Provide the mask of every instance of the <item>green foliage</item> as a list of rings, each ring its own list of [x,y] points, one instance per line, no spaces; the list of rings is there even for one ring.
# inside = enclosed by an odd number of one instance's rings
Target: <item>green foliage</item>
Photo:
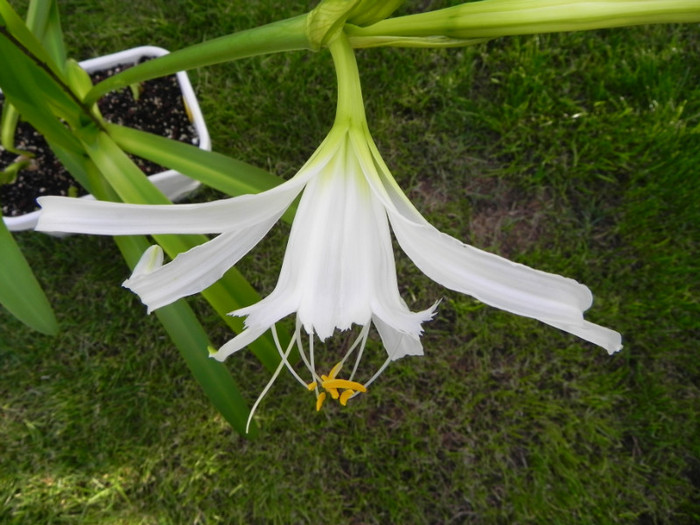
[[[28,27],[5,0],[0,0],[0,53],[5,65],[0,71],[0,86],[7,101],[44,136],[55,153],[86,189],[99,199],[139,203],[169,204],[169,200],[156,189],[127,155],[105,132],[105,124],[83,99],[92,86],[89,77],[74,61],[60,62],[65,56],[58,20],[57,7],[49,2],[29,3]],[[195,317],[182,303],[160,312],[159,317],[212,401],[235,428],[241,432],[248,412],[230,376],[221,365],[208,359],[208,341]],[[3,224],[0,234],[3,273],[0,279],[0,301],[11,313],[30,326],[45,333],[56,333],[57,327],[50,306],[20,251]],[[242,331],[242,322],[227,315],[229,311],[250,304],[260,297],[235,268],[221,280],[202,293],[232,329]],[[206,237],[159,236],[155,238],[172,257],[205,241]],[[267,336],[250,345],[251,349],[268,368],[274,368],[279,359],[271,338]],[[138,244],[119,238],[118,243],[133,268],[138,258],[138,245],[143,251],[148,245],[144,239]],[[17,114],[9,111],[3,115],[2,141],[12,143]],[[206,165],[208,152],[199,152],[200,162]],[[57,44],[50,50],[42,45]],[[41,14],[46,14],[47,20],[41,20]]]
[[[2,261],[2,272],[0,272],[0,304],[20,320],[34,329],[46,334],[56,334],[58,327],[55,316],[45,294],[22,253],[2,220],[2,216],[0,214],[0,261]]]
[[[388,165],[420,210],[445,231],[478,246],[587,283],[596,295],[591,319],[622,331],[626,348],[614,356],[532,321],[496,311],[431,284],[402,255],[397,259],[403,295],[411,307],[421,308],[444,296],[436,320],[426,325],[425,357],[397,361],[368,392],[343,409],[332,404],[315,414],[313,396],[284,374],[256,413],[262,438],[250,443],[236,435],[206,399],[154,317],[144,315],[138,300],[118,286],[128,274],[108,238],[73,237],[62,240],[24,234],[17,238],[40,275],[64,329],[57,339],[34,334],[4,312],[0,316],[0,502],[0,523],[176,524],[185,523],[556,523],[689,524],[700,521],[700,404],[698,346],[698,132],[700,109],[700,34],[696,26],[669,26],[505,39],[463,50],[363,50],[358,56],[371,130]],[[328,130],[334,114],[335,80],[328,54],[300,52],[205,68],[193,74],[217,150],[286,177],[300,167]],[[151,42],[173,49],[230,31],[300,14],[310,7],[308,2],[155,1],[134,4],[126,21],[122,1],[65,0],[61,5],[70,53],[79,58]],[[240,264],[240,270],[265,294],[274,286],[288,231],[283,224]],[[256,358],[240,353],[226,362],[250,405],[270,376]],[[232,336],[201,299],[189,300],[217,345]],[[415,11],[426,2],[409,2],[397,14]],[[376,343],[367,348],[370,359],[383,360]],[[219,194],[207,189],[197,198],[210,200]],[[328,363],[341,340],[327,346]],[[450,2],[429,2],[432,9]]]

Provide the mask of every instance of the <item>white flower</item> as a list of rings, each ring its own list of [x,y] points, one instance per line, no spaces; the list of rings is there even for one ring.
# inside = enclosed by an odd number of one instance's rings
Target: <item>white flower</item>
[[[369,134],[359,98],[359,77],[355,88],[346,78],[340,91],[337,119],[327,138],[294,178],[266,192],[202,204],[160,205],[131,205],[50,197],[39,198],[42,210],[37,230],[108,234],[215,233],[219,236],[176,257],[173,261],[162,266],[162,254],[157,247],[146,253],[126,285],[152,310],[201,291],[216,281],[265,235],[298,195],[302,192],[276,288],[260,302],[230,313],[245,317],[245,330],[212,354],[219,361],[243,348],[271,328],[276,342],[275,322],[296,313],[296,329],[288,349],[276,344],[283,360],[262,395],[285,365],[303,386],[316,392],[319,409],[326,392],[343,403],[366,388],[390,362],[406,355],[422,355],[422,323],[432,318],[436,305],[419,312],[411,312],[398,293],[390,227],[403,250],[426,275],[447,288],[470,295],[487,304],[523,316],[534,318],[615,352],[622,347],[619,333],[584,320],[582,313],[592,305],[592,295],[588,288],[568,278],[535,270],[465,244],[437,230],[423,218],[396,184]],[[318,375],[315,364],[314,336],[323,341],[337,330],[346,330],[355,325],[363,327],[355,343],[328,375]],[[365,383],[353,381],[371,323],[377,328],[388,355],[384,365]],[[286,359],[296,345],[312,378],[307,384]],[[357,353],[352,373],[347,380],[337,378],[340,368],[353,352]],[[331,46],[338,70],[348,71],[347,57]],[[302,329],[308,336],[308,355],[304,349]]]
[[[111,235],[183,233],[219,233],[214,239],[176,257],[164,266],[159,248],[145,254],[132,277],[123,284],[138,294],[150,311],[202,290],[216,281],[265,235],[302,190],[277,286],[270,295],[253,305],[231,313],[246,317],[245,330],[222,347],[213,357],[222,360],[249,344],[285,317],[296,312],[298,324],[295,340],[301,345],[300,328],[322,340],[353,325],[367,327],[372,321],[380,333],[390,361],[408,355],[422,355],[421,324],[432,317],[435,306],[418,313],[409,311],[398,292],[389,223],[402,249],[425,274],[445,287],[470,295],[491,306],[537,319],[599,345],[611,352],[621,349],[619,333],[583,320],[583,313],[593,302],[589,289],[574,280],[529,268],[475,248],[438,231],[424,219],[399,189],[364,126],[336,124],[322,145],[293,179],[267,192],[201,204],[159,205],[133,205],[52,197],[39,198],[43,210],[37,229]],[[314,369],[311,380],[320,380]]]

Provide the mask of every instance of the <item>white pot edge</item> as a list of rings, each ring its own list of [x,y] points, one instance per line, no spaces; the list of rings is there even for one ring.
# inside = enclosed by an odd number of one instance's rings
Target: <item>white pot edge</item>
[[[126,63],[134,63],[143,56],[160,56],[170,53],[166,49],[154,46],[142,46],[79,62],[81,67],[89,73],[101,69],[107,69],[116,65]],[[168,170],[148,177],[171,201],[180,200],[200,186],[200,182],[172,170]],[[205,150],[211,150],[211,140],[197,99],[186,72],[178,72],[176,75],[186,104],[190,111],[199,140],[199,148]],[[35,211],[19,216],[2,218],[10,231],[20,231],[33,230],[37,223],[40,211]],[[80,198],[93,199],[93,195],[86,195]]]

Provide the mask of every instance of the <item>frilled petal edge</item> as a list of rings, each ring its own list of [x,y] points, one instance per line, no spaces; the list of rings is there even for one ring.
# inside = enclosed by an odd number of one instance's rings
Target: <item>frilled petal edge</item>
[[[389,359],[393,361],[406,356],[421,356],[424,354],[422,345],[420,341],[420,334],[411,334],[395,329],[380,318],[374,314],[372,321],[377,329],[383,344],[387,352]]]

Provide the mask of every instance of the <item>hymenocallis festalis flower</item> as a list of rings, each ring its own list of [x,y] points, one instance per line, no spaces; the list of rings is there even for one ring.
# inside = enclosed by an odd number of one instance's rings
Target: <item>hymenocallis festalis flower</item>
[[[426,275],[446,287],[470,295],[491,306],[536,319],[594,343],[613,353],[622,347],[619,333],[586,321],[582,313],[592,305],[590,289],[569,278],[539,271],[469,246],[437,230],[423,218],[397,185],[375,146],[367,126],[356,62],[347,38],[342,33],[329,44],[338,76],[338,104],[335,122],[326,139],[296,175],[284,184],[262,193],[201,204],[161,205],[130,205],[50,197],[41,198],[42,213],[37,230],[116,235],[158,233],[218,233],[216,238],[176,257],[172,262],[163,265],[161,248],[152,247],[124,285],[138,294],[150,311],[208,287],[255,245],[302,192],[276,288],[264,300],[230,314],[245,317],[245,330],[211,355],[222,361],[271,329],[276,342],[275,322],[296,313],[296,328],[288,348],[277,344],[282,360],[261,398],[285,365],[304,388],[315,392],[319,409],[327,394],[345,404],[349,398],[365,391],[390,362],[407,355],[422,355],[422,323],[433,318],[436,305],[412,313],[399,295],[390,230],[403,250]],[[327,375],[318,373],[315,339],[324,341],[337,330],[346,330],[357,324],[361,329],[355,342]],[[387,353],[386,361],[374,374],[359,382],[356,376],[371,324],[376,327]],[[287,359],[293,347],[298,348],[309,375],[304,380]],[[352,354],[354,365],[346,380],[338,376]]]

